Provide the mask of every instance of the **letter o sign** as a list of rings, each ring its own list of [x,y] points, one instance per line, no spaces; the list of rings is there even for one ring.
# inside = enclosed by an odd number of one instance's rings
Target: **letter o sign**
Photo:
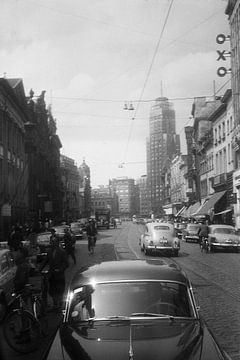
[[[227,73],[227,69],[224,67],[220,67],[219,69],[218,67],[217,73],[219,77],[224,77]]]
[[[216,41],[218,44],[223,44],[226,40],[226,36],[223,34],[219,34],[218,36],[217,34]]]

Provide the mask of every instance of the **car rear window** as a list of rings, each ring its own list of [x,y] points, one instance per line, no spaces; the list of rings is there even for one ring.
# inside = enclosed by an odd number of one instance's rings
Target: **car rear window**
[[[154,230],[170,230],[170,227],[166,225],[156,225],[158,226],[154,226]]]
[[[223,228],[217,228],[213,230],[213,233],[224,234],[236,234],[236,233],[235,229]]]
[[[195,230],[199,228],[201,226],[197,225],[188,225],[187,228],[189,230]]]

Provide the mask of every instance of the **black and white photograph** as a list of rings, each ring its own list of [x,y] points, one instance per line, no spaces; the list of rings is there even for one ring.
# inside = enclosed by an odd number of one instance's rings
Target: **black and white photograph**
[[[240,65],[240,0],[1,0],[0,21],[0,360],[240,360]]]

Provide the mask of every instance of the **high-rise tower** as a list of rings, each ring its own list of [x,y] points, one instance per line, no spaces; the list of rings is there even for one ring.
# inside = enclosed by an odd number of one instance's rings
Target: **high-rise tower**
[[[160,97],[156,99],[150,111],[149,126],[149,136],[147,140],[147,172],[149,195],[152,211],[156,214],[160,214],[163,203],[163,186],[162,171],[167,159],[171,159],[176,154],[180,154],[180,137],[176,133],[175,129],[176,125],[175,118],[175,111],[172,103],[170,103],[166,97]]]

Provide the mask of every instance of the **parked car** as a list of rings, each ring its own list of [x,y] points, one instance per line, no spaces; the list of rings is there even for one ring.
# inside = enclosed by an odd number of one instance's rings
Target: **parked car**
[[[16,269],[17,269],[13,258],[11,253],[9,249],[4,249],[0,250],[0,321],[2,321],[6,313],[8,304],[11,302],[12,298],[12,296],[11,296],[14,291],[14,278],[16,273]]]
[[[75,236],[76,240],[78,240],[79,238],[79,240],[83,239],[83,232],[81,224],[78,222],[72,222],[70,225],[70,229],[72,234]]]
[[[199,237],[198,232],[201,226],[201,224],[189,223],[186,228],[182,232],[182,238],[187,242],[199,242]]]
[[[177,236],[181,239],[183,235],[183,232],[186,228],[187,224],[183,222],[181,223],[176,223],[178,222],[174,223],[174,225],[176,232]]]
[[[215,224],[213,225],[209,225],[208,227],[209,231],[208,240],[209,251],[214,251],[218,249],[225,250],[240,251],[240,237],[237,233],[234,227],[229,225]]]
[[[48,351],[47,360],[76,359],[112,359],[116,360],[125,359],[144,360],[168,359],[230,360],[229,356],[221,348],[201,317],[196,305],[190,281],[178,265],[170,259],[154,259],[150,261],[140,260],[128,260],[104,262],[84,269],[76,274],[69,287],[63,321]]]
[[[155,222],[145,224],[145,232],[141,235],[139,243],[142,251],[147,255],[154,252],[172,254],[170,255],[178,256],[179,251],[180,247],[180,242],[176,235],[176,233],[173,224],[167,222],[163,223]]]

